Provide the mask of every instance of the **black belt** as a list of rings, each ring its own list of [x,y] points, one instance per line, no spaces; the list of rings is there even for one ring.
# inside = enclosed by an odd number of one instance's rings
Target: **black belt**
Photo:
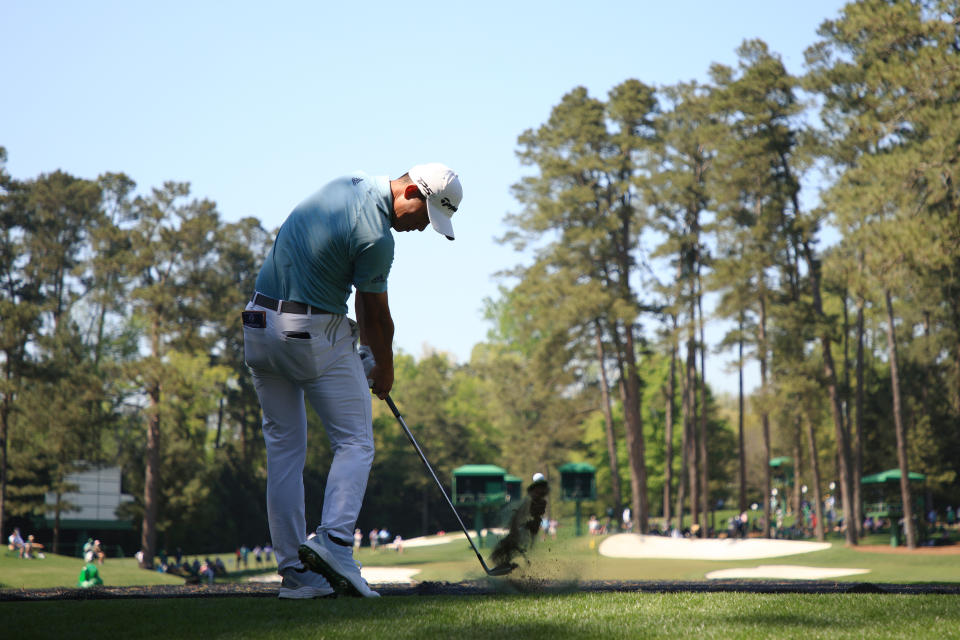
[[[264,307],[277,312],[278,308],[281,313],[306,314],[309,312],[313,314],[331,314],[331,312],[321,308],[299,302],[286,300],[281,301],[270,297],[260,293],[255,293],[252,302],[256,305]]]

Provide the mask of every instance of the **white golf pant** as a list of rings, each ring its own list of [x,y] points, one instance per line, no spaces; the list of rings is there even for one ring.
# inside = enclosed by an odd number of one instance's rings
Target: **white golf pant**
[[[267,453],[267,499],[268,521],[279,569],[299,565],[298,547],[306,538],[303,473],[306,457],[307,429],[304,395],[323,422],[333,453],[333,460],[327,477],[321,521],[316,533],[328,532],[345,541],[351,540],[364,495],[374,455],[370,393],[356,349],[357,330],[354,322],[342,315],[281,313],[250,303],[246,309],[265,311],[266,328],[255,328],[244,325],[244,352],[246,364],[250,368],[263,413],[262,427]],[[291,337],[290,333],[308,333],[310,337]]]

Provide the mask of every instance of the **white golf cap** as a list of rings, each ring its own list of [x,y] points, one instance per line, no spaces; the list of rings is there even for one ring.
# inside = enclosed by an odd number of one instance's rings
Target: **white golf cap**
[[[426,199],[429,219],[433,228],[439,233],[445,236],[450,240],[454,240],[454,234],[451,219],[452,215],[458,210],[462,199],[462,187],[458,175],[448,167],[440,163],[427,163],[414,166],[407,172]]]

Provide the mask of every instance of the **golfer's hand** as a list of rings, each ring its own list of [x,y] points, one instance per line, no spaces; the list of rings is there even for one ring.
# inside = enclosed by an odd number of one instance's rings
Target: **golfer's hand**
[[[369,379],[371,382],[371,390],[379,399],[384,400],[391,391],[394,380],[394,372],[392,366],[382,366],[377,363],[370,372]]]
[[[369,346],[361,344],[358,349],[358,352],[366,379],[370,382],[371,380],[371,371],[376,366],[376,362],[372,352]]]

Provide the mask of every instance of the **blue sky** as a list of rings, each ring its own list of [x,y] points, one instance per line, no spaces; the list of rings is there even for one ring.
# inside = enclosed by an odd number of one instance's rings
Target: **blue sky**
[[[0,145],[8,149],[7,171],[21,180],[58,169],[89,179],[108,171],[125,171],[143,192],[167,180],[190,181],[194,196],[214,199],[224,220],[257,216],[269,230],[279,226],[291,208],[330,178],[358,169],[395,178],[419,162],[441,161],[460,173],[465,197],[454,222],[457,240],[450,243],[431,230],[399,235],[389,291],[398,348],[419,357],[427,344],[465,361],[489,328],[482,316],[483,299],[497,294],[496,272],[515,265],[523,257],[494,240],[504,232],[503,217],[519,208],[509,191],[524,171],[515,157],[517,136],[540,125],[567,91],[582,85],[598,98],[629,77],[657,86],[705,77],[710,63],[736,64],[735,48],[746,38],[762,38],[794,74],[803,71],[803,50],[815,42],[818,24],[840,14],[842,1],[655,1],[420,3],[376,2],[61,2],[0,0],[0,57],[5,61],[0,93]],[[717,369],[707,377],[716,388],[734,392],[736,379]]]

